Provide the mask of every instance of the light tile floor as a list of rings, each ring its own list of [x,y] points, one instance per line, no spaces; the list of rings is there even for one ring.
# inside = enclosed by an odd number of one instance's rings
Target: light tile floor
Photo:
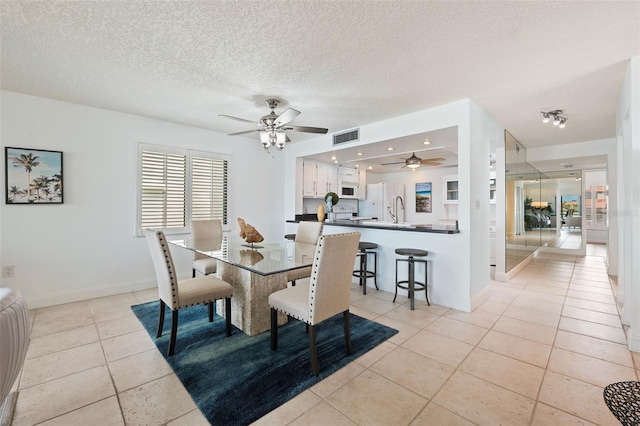
[[[352,292],[352,312],[400,330],[398,334],[256,422],[260,425],[284,424],[301,425],[533,425],[618,425],[602,401],[603,387],[612,382],[639,379],[640,354],[628,351],[600,247],[589,245],[588,257],[542,254],[508,283],[492,282],[491,296],[471,314],[418,302],[415,312],[410,310],[405,297],[393,305],[392,294],[372,290],[364,297],[356,285]],[[32,311],[32,339],[22,375],[14,387],[20,389],[12,425],[201,425],[208,424],[131,311],[130,305],[157,299],[155,289],[45,308]]]

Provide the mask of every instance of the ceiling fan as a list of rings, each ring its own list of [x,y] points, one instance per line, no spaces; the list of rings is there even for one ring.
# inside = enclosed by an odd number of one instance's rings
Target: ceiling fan
[[[412,156],[408,158],[401,162],[385,163],[380,164],[382,165],[386,165],[405,164],[405,166],[413,169],[418,167],[421,165],[438,166],[446,159],[442,158],[438,158],[422,159],[416,156],[415,153],[412,153]]]
[[[272,145],[281,151],[284,147],[286,142],[291,142],[285,131],[292,131],[312,133],[326,134],[329,129],[316,127],[300,126],[291,126],[287,124],[296,118],[301,112],[291,108],[287,109],[281,114],[276,114],[274,110],[280,102],[275,99],[267,99],[265,102],[271,110],[270,113],[260,118],[258,122],[228,115],[220,114],[219,116],[228,118],[239,121],[255,124],[260,128],[252,130],[237,132],[228,135],[238,135],[256,132],[260,132],[260,139],[263,146],[267,151]]]

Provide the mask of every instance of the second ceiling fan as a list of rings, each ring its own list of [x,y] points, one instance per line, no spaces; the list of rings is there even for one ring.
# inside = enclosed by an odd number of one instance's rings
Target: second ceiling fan
[[[443,158],[438,158],[422,159],[416,156],[414,151],[411,157],[407,158],[400,162],[387,163],[383,163],[380,165],[387,165],[404,164],[403,168],[404,167],[412,168],[413,169],[418,167],[422,165],[437,166],[441,165],[441,163],[446,160]]]
[[[263,146],[267,151],[272,145],[281,151],[284,147],[286,142],[290,141],[285,131],[293,131],[311,133],[326,134],[329,130],[325,128],[302,126],[291,126],[287,124],[296,118],[301,112],[291,108],[286,110],[280,114],[276,114],[274,110],[280,102],[275,99],[267,99],[266,102],[271,110],[270,113],[262,117],[257,121],[221,114],[219,116],[228,118],[239,121],[255,124],[259,127],[256,129],[232,133],[228,135],[240,135],[255,132],[260,132],[260,139]]]

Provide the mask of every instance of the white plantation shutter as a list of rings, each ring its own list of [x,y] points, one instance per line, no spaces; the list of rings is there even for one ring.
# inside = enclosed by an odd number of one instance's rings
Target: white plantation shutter
[[[224,226],[227,222],[228,194],[227,190],[228,178],[228,158],[215,154],[150,145],[140,143],[139,148],[139,171],[137,230],[137,235],[142,235],[142,229],[147,228],[163,229],[166,233],[178,233],[189,232],[191,219],[221,219]]]
[[[191,211],[193,220],[212,219],[221,219],[223,225],[227,225],[227,181],[228,161],[220,159],[199,157],[195,153],[192,159],[192,196]]]
[[[169,154],[151,151],[142,151],[141,183],[141,228],[184,228],[186,224],[186,197],[187,159],[186,155]]]

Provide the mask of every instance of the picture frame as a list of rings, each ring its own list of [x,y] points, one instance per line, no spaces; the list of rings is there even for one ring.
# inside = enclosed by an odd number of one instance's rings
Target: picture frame
[[[422,183],[415,183],[415,191],[416,213],[432,213],[432,182],[426,182]]]
[[[46,150],[12,147],[5,147],[5,204],[63,204],[63,152]]]

